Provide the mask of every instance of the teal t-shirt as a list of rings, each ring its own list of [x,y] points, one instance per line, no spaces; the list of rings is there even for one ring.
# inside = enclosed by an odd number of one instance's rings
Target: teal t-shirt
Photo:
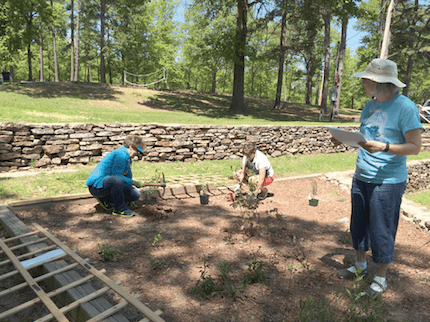
[[[389,144],[402,144],[406,142],[405,137],[405,133],[413,129],[422,128],[420,120],[418,108],[415,103],[405,96],[398,94],[392,99],[386,102],[378,103],[376,99],[370,100],[365,106],[361,114],[360,121],[360,132],[367,140],[371,140],[383,142],[389,142]],[[370,153],[360,147],[357,156],[355,176],[358,180],[370,183],[388,183],[392,184],[406,181],[408,176],[406,162],[406,156],[398,156],[388,153],[382,152]]]

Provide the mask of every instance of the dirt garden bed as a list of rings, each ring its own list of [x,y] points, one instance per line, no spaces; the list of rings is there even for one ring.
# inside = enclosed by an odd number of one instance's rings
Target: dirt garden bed
[[[300,302],[305,301],[310,306],[324,304],[324,297],[330,302],[330,307],[337,309],[336,320],[350,321],[352,302],[346,294],[346,288],[355,293],[352,281],[341,281],[336,278],[336,270],[354,261],[349,232],[350,198],[349,191],[318,177],[317,181],[319,205],[315,207],[309,205],[308,197],[315,179],[277,180],[269,187],[274,196],[263,201],[249,219],[239,208],[233,208],[228,193],[211,194],[209,205],[200,205],[198,195],[181,195],[158,201],[156,205],[147,205],[136,210],[137,216],[127,219],[103,213],[96,203],[77,205],[57,205],[49,208],[14,211],[27,226],[35,222],[47,228],[84,258],[88,257],[96,268],[107,270],[106,274],[112,279],[121,281],[124,288],[131,294],[140,294],[140,300],[154,310],[163,309],[162,318],[166,321],[191,322],[216,321],[240,322],[259,321],[300,321]],[[382,317],[376,321],[430,321],[429,301],[430,269],[429,233],[401,217],[394,262],[389,269],[389,287],[382,302],[368,308],[369,312],[375,312],[380,304]],[[212,278],[215,287],[213,296],[201,299],[193,291],[198,280],[202,281],[202,266],[209,265],[203,276]],[[264,281],[264,276],[270,277],[265,281],[251,284],[245,283],[242,290],[237,290],[250,268],[258,269],[255,275]],[[118,250],[113,262],[103,261],[98,245]],[[371,274],[376,270],[369,258]]]

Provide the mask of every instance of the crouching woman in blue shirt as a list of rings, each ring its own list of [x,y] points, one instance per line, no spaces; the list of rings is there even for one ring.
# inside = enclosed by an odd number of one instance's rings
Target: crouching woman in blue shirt
[[[134,216],[134,212],[127,208],[127,203],[134,202],[140,198],[140,191],[134,187],[141,188],[144,183],[132,180],[132,168],[131,170],[132,159],[139,154],[143,155],[145,147],[141,137],[134,135],[130,135],[126,137],[123,146],[112,151],[105,155],[88,177],[86,184],[91,194],[98,200],[101,207],[115,215],[119,215],[125,217],[129,217]]]

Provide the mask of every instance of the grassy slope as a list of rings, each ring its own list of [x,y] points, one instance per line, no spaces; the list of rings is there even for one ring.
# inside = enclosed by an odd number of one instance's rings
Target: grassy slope
[[[283,109],[273,109],[274,101],[269,99],[245,98],[249,108],[249,116],[235,115],[231,117],[228,113],[231,99],[230,95],[219,95],[201,94],[193,92],[179,92],[159,91],[142,88],[111,86],[103,86],[99,84],[35,83],[15,86],[6,85],[0,86],[0,98],[2,102],[0,109],[0,121],[9,121],[16,122],[21,121],[41,123],[82,122],[162,123],[201,124],[249,125],[266,124],[278,125],[285,124],[324,124],[318,121],[319,113],[319,107],[296,103],[286,103]],[[336,122],[349,122],[352,116],[357,116],[361,111],[345,109],[341,111],[341,116],[335,119]]]

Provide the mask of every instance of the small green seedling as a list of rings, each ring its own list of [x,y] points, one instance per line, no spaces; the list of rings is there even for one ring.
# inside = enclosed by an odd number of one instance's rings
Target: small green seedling
[[[161,234],[161,230],[154,238],[152,244],[152,246],[154,246],[161,243],[162,239],[163,239]]]
[[[145,253],[146,258],[150,259],[149,260],[149,263],[152,268],[154,270],[162,266],[164,260],[161,261],[156,259],[153,259],[149,251]]]
[[[203,256],[203,267],[199,267],[201,268],[200,273],[201,273],[200,278],[196,283],[195,286],[191,292],[194,294],[196,294],[198,298],[208,298],[215,295],[217,293],[215,284],[211,276],[207,274],[207,269],[209,269],[209,264],[207,264],[207,258]]]
[[[104,262],[105,261],[116,261],[116,256],[118,255],[122,255],[122,251],[119,248],[117,249],[109,245],[103,244],[102,245],[98,244],[97,246],[100,254]]]

